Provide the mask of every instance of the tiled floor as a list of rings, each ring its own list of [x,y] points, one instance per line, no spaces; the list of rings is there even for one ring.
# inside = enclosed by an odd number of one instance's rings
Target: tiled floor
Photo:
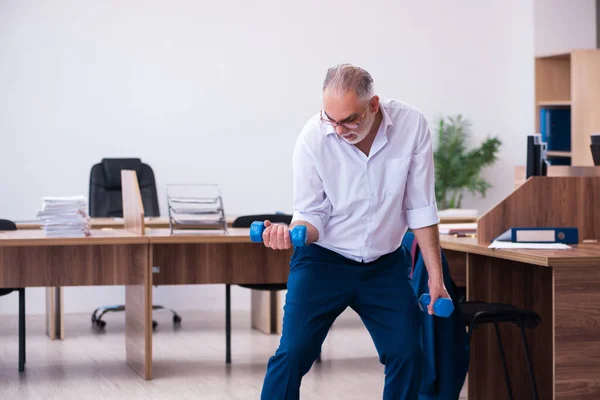
[[[267,361],[277,347],[279,339],[277,335],[269,336],[250,330],[249,312],[234,312],[232,342],[233,363],[228,367],[225,362],[224,312],[182,312],[183,322],[180,329],[175,330],[167,313],[155,312],[154,317],[160,324],[153,337],[154,377],[153,381],[144,381],[125,364],[124,331],[124,314],[110,314],[106,316],[107,326],[103,334],[92,329],[89,314],[67,314],[65,320],[66,337],[64,341],[50,341],[44,334],[44,316],[28,316],[27,321],[27,371],[21,375],[17,372],[18,350],[17,317],[0,317],[0,390],[2,399],[194,399],[244,400],[259,398]],[[315,364],[303,381],[300,398],[310,400],[337,399],[358,400],[381,399],[384,375],[370,336],[354,312],[349,310],[336,321],[324,344],[321,364]]]

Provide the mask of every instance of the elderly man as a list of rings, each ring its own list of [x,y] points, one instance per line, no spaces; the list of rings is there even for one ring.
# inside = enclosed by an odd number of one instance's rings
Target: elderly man
[[[299,224],[307,227],[307,246],[296,248],[292,257],[284,315],[282,336],[278,350],[269,361],[262,391],[263,400],[298,399],[302,378],[320,354],[321,346],[333,322],[348,306],[357,312],[371,336],[385,370],[384,400],[417,399],[421,375],[421,349],[417,299],[411,286],[408,273],[411,263],[410,252],[401,244],[408,227],[414,231],[427,266],[432,304],[439,297],[449,297],[443,282],[440,253],[437,209],[434,190],[434,170],[430,132],[426,120],[417,109],[398,101],[381,99],[373,93],[373,81],[368,71],[343,63],[328,70],[323,84],[322,111],[309,120],[297,139],[293,157],[294,193],[294,214],[291,226],[272,224],[267,220],[263,238],[265,246],[275,249],[289,249],[291,244],[288,230]]]

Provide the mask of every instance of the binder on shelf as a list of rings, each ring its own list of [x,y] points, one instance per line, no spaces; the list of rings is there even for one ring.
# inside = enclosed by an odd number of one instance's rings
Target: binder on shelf
[[[578,229],[575,227],[542,227],[538,228],[528,227],[516,227],[509,229],[495,239],[497,241],[505,241],[517,243],[553,243],[574,244],[578,244]]]
[[[540,110],[540,128],[541,138],[543,142],[547,143],[547,151],[563,151],[567,152],[571,151],[571,111],[569,107],[542,107]]]

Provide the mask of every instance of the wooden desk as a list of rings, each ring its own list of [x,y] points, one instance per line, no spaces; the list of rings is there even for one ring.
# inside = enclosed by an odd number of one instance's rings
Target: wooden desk
[[[52,340],[59,339],[64,339],[64,327],[63,323],[64,303],[64,298],[63,289],[60,285],[56,287],[46,287],[46,333]],[[91,218],[91,225],[92,229],[123,229],[124,225],[124,218]],[[160,228],[169,229],[169,220],[165,217],[144,217],[145,227],[154,228]],[[39,221],[34,220],[32,221],[16,221],[17,230],[40,230],[41,226]],[[229,228],[237,216],[231,215],[226,217]]]
[[[0,232],[0,288],[23,287],[76,286],[126,285],[126,363],[145,379],[151,379],[152,336],[151,301],[151,276],[149,266],[149,239],[123,230],[107,231],[93,230],[91,237],[73,238],[47,238],[41,230]]]
[[[527,332],[540,399],[600,399],[600,294],[600,244],[580,244],[568,250],[510,250],[490,249],[485,245],[477,243],[477,239],[441,236],[442,249],[455,255],[462,254],[466,262],[466,283],[468,300],[508,303],[536,311],[543,318],[539,326]],[[471,345],[471,361],[468,384],[468,397],[476,399],[503,399],[507,397],[495,334],[492,327],[482,326],[473,335]],[[531,398],[530,387],[519,329],[503,324],[501,331],[515,398]]]
[[[289,270],[289,261],[293,251],[274,251],[258,243],[252,243],[249,237],[249,229],[230,228],[228,234],[217,232],[208,232],[204,234],[185,234],[171,235],[167,229],[147,229],[146,234],[149,238],[151,243],[152,265],[160,267],[160,271],[153,273],[153,285],[201,284],[233,284],[286,283]]]

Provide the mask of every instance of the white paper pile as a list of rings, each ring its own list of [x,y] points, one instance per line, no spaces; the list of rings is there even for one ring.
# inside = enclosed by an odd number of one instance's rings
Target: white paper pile
[[[81,237],[90,235],[90,219],[87,213],[87,204],[86,199],[82,196],[74,196],[72,197],[44,197],[42,209],[37,215],[46,236],[51,237]]]
[[[511,242],[499,241],[495,240],[487,247],[494,249],[542,249],[546,250],[557,249],[561,250],[565,249],[569,249],[572,247],[562,243],[538,243],[516,242]]]

